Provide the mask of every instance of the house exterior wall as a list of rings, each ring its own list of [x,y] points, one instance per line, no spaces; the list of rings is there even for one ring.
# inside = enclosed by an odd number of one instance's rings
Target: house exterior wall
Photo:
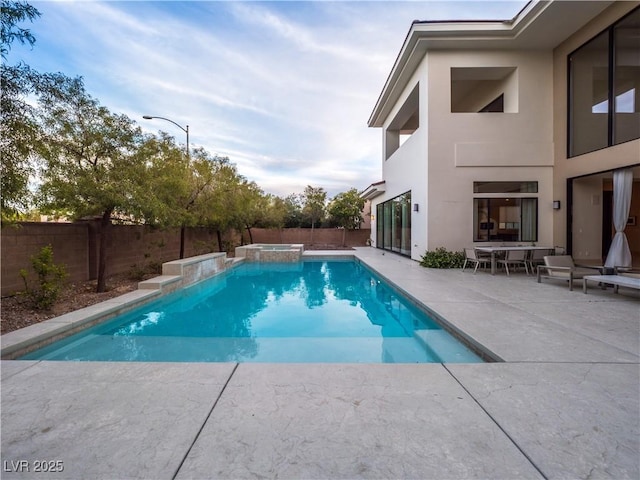
[[[473,181],[538,181],[538,193],[521,196],[538,196],[538,244],[550,244],[552,237],[552,226],[550,215],[552,208],[552,167],[553,163],[552,126],[552,57],[550,52],[506,51],[480,51],[458,52],[441,51],[428,53],[429,70],[428,89],[430,93],[428,114],[429,118],[428,174],[429,184],[427,250],[443,246],[450,250],[460,250],[473,244]],[[515,67],[517,79],[517,111],[513,113],[451,113],[451,67]],[[513,196],[494,193],[495,197]]]
[[[538,242],[548,244],[552,241],[552,198],[553,132],[551,124],[552,114],[552,57],[550,52],[465,52],[435,51],[426,55],[386,120],[383,130],[383,153],[387,128],[416,84],[420,83],[420,128],[388,159],[383,161],[383,177],[386,183],[386,193],[373,200],[373,213],[378,204],[408,191],[412,191],[412,204],[418,204],[418,212],[412,211],[412,241],[411,258],[418,260],[426,251],[441,247],[458,251],[473,244],[473,181],[537,181],[539,187],[538,198]],[[516,67],[517,105],[510,106],[518,113],[451,113],[451,67],[495,67]],[[374,241],[376,232],[373,225],[372,234]]]
[[[419,212],[411,211],[411,222],[412,235],[411,258],[418,260],[425,251],[426,245],[426,209],[422,210],[427,205],[428,119],[426,113],[428,109],[427,98],[427,63],[423,61],[416,70],[387,119],[382,130],[383,145],[382,152],[386,151],[386,132],[390,124],[415,87],[419,82],[419,96],[420,126],[386,161],[383,154],[382,165],[383,177],[386,183],[386,192],[372,200],[372,215],[376,215],[377,205],[409,191],[412,191],[412,204],[419,204]],[[377,217],[371,226],[371,233],[374,246],[378,244],[376,228]]]
[[[568,122],[568,68],[567,61],[568,55],[638,6],[640,2],[616,2],[553,50],[554,76],[553,80],[554,106],[553,114],[554,136],[554,198],[563,200],[563,205],[567,205],[567,179],[596,173],[623,167],[640,164],[640,140],[635,140],[574,157],[568,158],[567,154]],[[555,244],[573,248],[576,258],[601,260],[600,243],[594,245],[593,240],[599,241],[600,235],[589,241],[585,238],[590,225],[602,218],[601,205],[593,205],[583,197],[576,197],[575,185],[578,185],[578,194],[583,193],[584,182],[574,184],[573,214],[572,218],[573,246],[567,245],[568,211],[565,207],[553,213],[553,240]],[[629,242],[633,258],[640,256],[640,244]],[[597,211],[596,217],[589,217]],[[634,177],[639,177],[637,172]]]

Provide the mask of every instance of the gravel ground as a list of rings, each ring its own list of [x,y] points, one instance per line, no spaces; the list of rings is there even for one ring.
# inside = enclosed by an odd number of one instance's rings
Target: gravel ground
[[[107,291],[102,293],[96,293],[96,280],[79,283],[73,283],[67,284],[56,303],[51,309],[46,311],[33,309],[24,295],[18,295],[2,298],[0,305],[0,329],[3,334],[88,306],[95,304],[137,289],[138,280],[134,280],[125,275],[120,275],[107,278]]]

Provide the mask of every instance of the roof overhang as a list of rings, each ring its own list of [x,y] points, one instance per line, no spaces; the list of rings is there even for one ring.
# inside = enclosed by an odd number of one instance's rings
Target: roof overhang
[[[372,184],[360,193],[360,197],[365,200],[370,200],[376,197],[385,193],[386,189],[385,185],[385,181],[381,181]]]
[[[435,50],[552,50],[614,2],[610,0],[579,1],[536,0],[529,2],[512,20],[496,21],[439,21],[413,22],[368,122],[368,127],[382,127],[387,117],[413,74],[427,52]]]

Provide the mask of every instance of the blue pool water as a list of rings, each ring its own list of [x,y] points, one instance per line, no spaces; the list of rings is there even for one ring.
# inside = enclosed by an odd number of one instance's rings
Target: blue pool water
[[[400,363],[479,362],[483,361],[404,298],[400,296],[367,268],[353,261],[306,261],[293,264],[245,264],[213,278],[169,295],[126,314],[26,355],[23,359],[103,361],[240,362],[291,362]]]

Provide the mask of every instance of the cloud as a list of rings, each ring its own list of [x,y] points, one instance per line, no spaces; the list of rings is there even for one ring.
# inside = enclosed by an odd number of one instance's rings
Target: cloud
[[[413,19],[483,18],[505,9],[505,2],[173,2],[34,2],[43,15],[32,27],[38,41],[33,51],[25,51],[25,61],[37,69],[83,76],[89,92],[113,111],[131,116],[147,131],[165,130],[181,141],[183,133],[168,122],[142,120],[142,114],[163,116],[190,127],[192,144],[204,146],[210,152],[228,156],[242,175],[257,182],[264,190],[282,195],[301,192],[306,185],[323,186],[332,195],[353,187],[360,189],[381,178],[381,131],[367,128],[366,122]],[[515,14],[524,1],[510,6]]]

